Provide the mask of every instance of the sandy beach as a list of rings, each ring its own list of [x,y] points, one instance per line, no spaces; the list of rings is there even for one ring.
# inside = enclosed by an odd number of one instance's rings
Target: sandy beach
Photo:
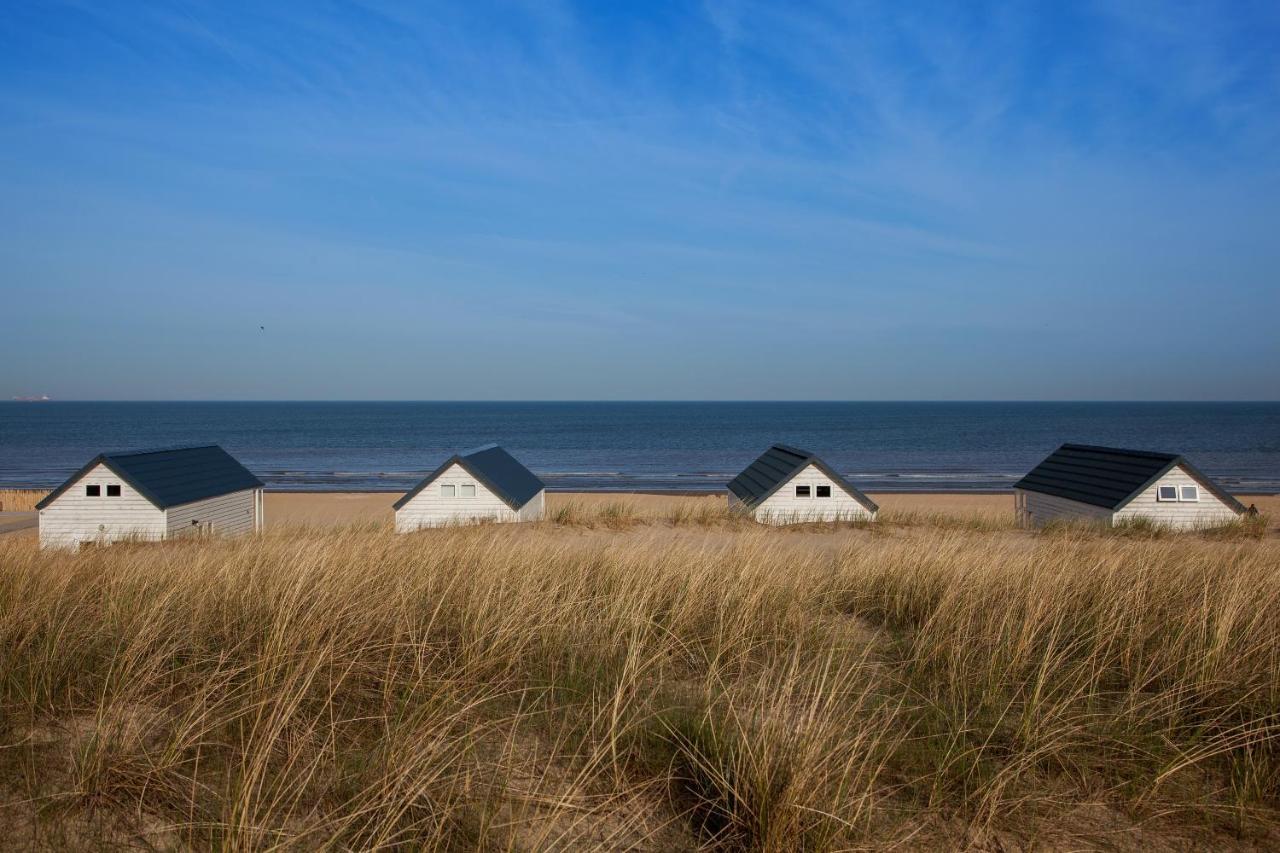
[[[268,527],[307,524],[330,525],[391,519],[392,505],[401,495],[395,493],[278,493],[265,494],[265,512]],[[884,509],[953,515],[996,514],[1013,512],[1012,495],[908,494],[871,494],[872,498]],[[674,507],[683,504],[693,507],[705,505],[722,506],[725,499],[722,495],[665,495],[622,493],[548,493],[547,506],[549,513],[570,503],[588,509],[612,503],[626,504],[639,516],[659,516],[669,514]]]
[[[267,527],[306,524],[329,525],[391,519],[392,505],[400,496],[395,493],[300,493],[268,492],[264,498]],[[1013,510],[1013,494],[895,493],[871,493],[872,497],[883,510],[964,517],[1012,514]],[[548,493],[547,504],[549,513],[569,503],[587,509],[611,503],[627,504],[636,514],[648,516],[666,516],[676,505],[685,504],[694,507],[705,505],[721,506],[725,498],[721,495],[666,495],[623,493]],[[1243,504],[1255,503],[1261,511],[1276,519],[1280,514],[1280,496],[1242,496]]]
[[[265,515],[268,528],[314,525],[323,527],[384,521],[389,522],[399,493],[377,492],[268,492],[265,496]],[[871,493],[871,497],[886,511],[967,518],[976,516],[993,517],[1008,516],[1013,510],[1013,496],[1008,494],[907,493]],[[667,516],[677,506],[683,504],[695,509],[701,506],[723,506],[723,495],[707,494],[673,495],[669,494],[548,492],[547,505],[549,513],[567,505],[575,505],[587,511],[609,504],[624,504],[636,515],[648,517]],[[0,536],[35,536],[35,513],[3,513],[8,522],[0,525]],[[1273,530],[1280,524],[1280,495],[1250,495],[1239,497],[1246,506],[1253,504],[1272,519]]]

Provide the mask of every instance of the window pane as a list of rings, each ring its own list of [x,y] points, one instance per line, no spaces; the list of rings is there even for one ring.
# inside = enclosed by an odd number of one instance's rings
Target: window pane
[[[1158,500],[1165,501],[1177,501],[1177,488],[1174,486],[1160,486],[1158,489]]]
[[[827,498],[831,497],[831,487],[826,485],[816,486],[816,497],[821,498]]]
[[[798,485],[795,489],[796,497],[810,497],[810,486],[806,485]]]
[[[117,484],[107,485],[107,497],[119,497],[121,494],[121,486]]]
[[[98,497],[101,493],[101,489],[99,485],[86,485],[85,490],[85,495],[88,497]]]
[[[465,484],[460,486],[460,497],[475,497],[475,485],[471,484]]]
[[[1185,485],[1181,487],[1181,500],[1186,501],[1198,501],[1198,487],[1194,485]]]
[[[442,484],[440,488],[440,493],[442,497],[455,497],[455,486],[451,484]]]

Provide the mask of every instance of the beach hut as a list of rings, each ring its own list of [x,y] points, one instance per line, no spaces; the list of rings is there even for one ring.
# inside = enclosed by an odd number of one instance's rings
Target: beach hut
[[[160,540],[186,535],[231,535],[258,531],[263,524],[262,482],[221,447],[209,446],[106,453],[97,456],[37,504],[40,546],[77,549],[83,544],[106,544],[122,540]]]
[[[1090,520],[1109,525],[1140,518],[1174,529],[1196,529],[1224,524],[1235,520],[1245,509],[1235,498],[1195,468],[1180,455],[1065,443],[1014,485],[1015,507],[1019,522],[1025,526],[1040,526],[1053,521]]]
[[[812,453],[775,443],[728,484],[730,509],[747,512],[763,523],[780,524],[844,520],[874,520],[879,506]]]
[[[394,504],[396,533],[407,533],[423,528],[488,521],[499,522],[535,521],[542,518],[545,506],[545,483],[497,444],[488,444],[451,457]]]

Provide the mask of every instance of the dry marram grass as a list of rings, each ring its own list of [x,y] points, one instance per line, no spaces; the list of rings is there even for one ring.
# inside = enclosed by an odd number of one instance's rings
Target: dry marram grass
[[[824,535],[785,534],[740,523],[702,532],[710,518],[671,519],[682,531],[625,530],[626,512],[610,510],[591,530],[570,526],[475,527],[395,536],[382,526],[282,531],[238,541],[119,546],[72,555],[39,553],[30,541],[0,539],[0,815],[9,843],[57,849],[133,844],[170,848],[813,850],[904,847],[1275,846],[1280,783],[1280,552],[1274,539],[1124,538],[1074,530],[1039,536],[972,525],[887,527]]]
[[[33,511],[37,503],[46,496],[49,492],[45,490],[19,489],[0,489],[0,511]]]

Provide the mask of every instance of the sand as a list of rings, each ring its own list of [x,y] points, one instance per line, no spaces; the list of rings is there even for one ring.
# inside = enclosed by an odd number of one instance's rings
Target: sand
[[[265,514],[268,527],[307,525],[328,526],[363,522],[390,522],[397,493],[350,493],[322,492],[302,493],[268,492],[265,496]],[[1010,494],[872,493],[871,497],[886,511],[962,516],[1012,514],[1014,497]],[[638,514],[649,516],[666,516],[677,504],[723,506],[723,495],[672,495],[597,493],[548,493],[548,509],[552,511],[568,503],[576,503],[585,509],[609,503],[626,503]],[[1273,526],[1280,527],[1280,495],[1241,496],[1244,505],[1254,504],[1272,519]],[[0,526],[0,535],[19,536],[35,536],[34,523],[24,530],[3,530],[10,525]]]
[[[265,497],[265,510],[268,527],[304,524],[330,525],[369,521],[391,521],[392,505],[401,495],[388,493],[269,493]],[[947,515],[963,517],[1013,514],[1013,494],[871,493],[871,497],[886,511]],[[547,493],[548,512],[568,503],[575,503],[586,509],[609,503],[626,503],[642,516],[666,516],[677,504],[722,506],[725,499],[722,495],[663,495],[607,493]],[[1243,504],[1256,503],[1260,511],[1270,516],[1274,523],[1280,522],[1280,495],[1241,497]]]
[[[328,525],[367,521],[390,520],[392,505],[401,495],[384,493],[268,493],[265,497],[265,513],[268,526],[286,526],[304,524]],[[1013,513],[1012,495],[914,494],[871,494],[872,498],[885,510],[962,515]],[[693,496],[604,493],[548,493],[548,512],[571,502],[587,509],[610,503],[625,503],[640,515],[665,516],[678,504],[722,506],[725,498],[717,495]]]

